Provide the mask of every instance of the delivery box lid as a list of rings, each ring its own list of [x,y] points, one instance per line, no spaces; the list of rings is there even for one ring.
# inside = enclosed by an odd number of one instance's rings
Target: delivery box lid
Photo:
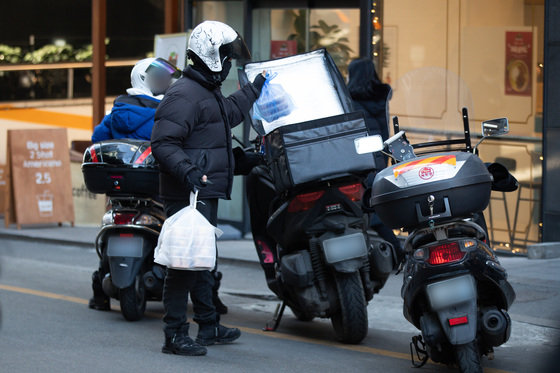
[[[270,82],[281,86],[290,97],[294,107],[289,114],[270,122],[254,119],[251,114],[252,127],[261,135],[265,135],[279,127],[352,112],[352,102],[343,79],[332,58],[324,48],[306,53],[273,60],[247,63],[239,73],[239,80],[242,85],[248,82],[252,82],[258,74],[265,70],[271,75],[276,75]]]

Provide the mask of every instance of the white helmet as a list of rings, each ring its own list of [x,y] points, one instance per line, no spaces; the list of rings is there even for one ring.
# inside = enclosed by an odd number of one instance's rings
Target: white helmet
[[[131,72],[131,80],[132,90],[134,93],[129,92],[129,94],[142,94],[152,96],[162,95],[166,90],[175,80],[181,76],[181,71],[176,67],[164,59],[160,58],[147,58],[137,62]]]
[[[194,28],[190,36],[187,50],[193,53],[213,72],[221,72],[222,70],[224,61],[228,58],[250,60],[250,54],[248,49],[240,35],[232,28],[226,24],[216,21],[205,21]]]

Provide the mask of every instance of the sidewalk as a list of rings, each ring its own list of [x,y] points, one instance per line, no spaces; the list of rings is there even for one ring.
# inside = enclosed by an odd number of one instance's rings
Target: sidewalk
[[[18,230],[14,224],[9,228],[5,228],[3,217],[0,221],[0,239],[15,239],[29,241],[38,241],[70,246],[75,246],[87,249],[93,249],[94,245],[95,239],[99,231],[100,227],[78,226],[72,227],[66,224],[60,227],[56,224],[25,226]],[[218,241],[218,245],[219,255],[221,259],[229,261],[238,261],[257,264],[258,260],[252,239],[241,239],[240,233],[235,229],[228,225],[223,226],[219,224],[219,228],[225,232]]]

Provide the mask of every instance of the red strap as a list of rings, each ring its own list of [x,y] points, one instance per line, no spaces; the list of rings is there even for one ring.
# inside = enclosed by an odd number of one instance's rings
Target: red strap
[[[149,146],[138,158],[134,163],[137,164],[142,164],[147,157],[151,154],[151,146]]]

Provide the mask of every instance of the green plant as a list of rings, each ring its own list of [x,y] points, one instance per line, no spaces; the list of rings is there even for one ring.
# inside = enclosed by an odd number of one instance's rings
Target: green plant
[[[348,46],[349,40],[344,35],[344,31],[337,25],[329,25],[323,20],[319,20],[317,24],[310,26],[309,35],[309,49],[312,50],[321,48],[325,48],[333,58],[334,62],[344,75],[346,74],[348,65],[350,61],[353,50]],[[306,51],[306,15],[306,11],[300,10],[290,12],[294,20],[293,25],[295,32],[288,37],[288,40],[296,40],[297,43],[298,53],[302,53]]]
[[[22,58],[22,52],[21,48],[17,47],[11,47],[7,45],[1,44],[0,45],[0,63],[20,63],[20,62]]]

